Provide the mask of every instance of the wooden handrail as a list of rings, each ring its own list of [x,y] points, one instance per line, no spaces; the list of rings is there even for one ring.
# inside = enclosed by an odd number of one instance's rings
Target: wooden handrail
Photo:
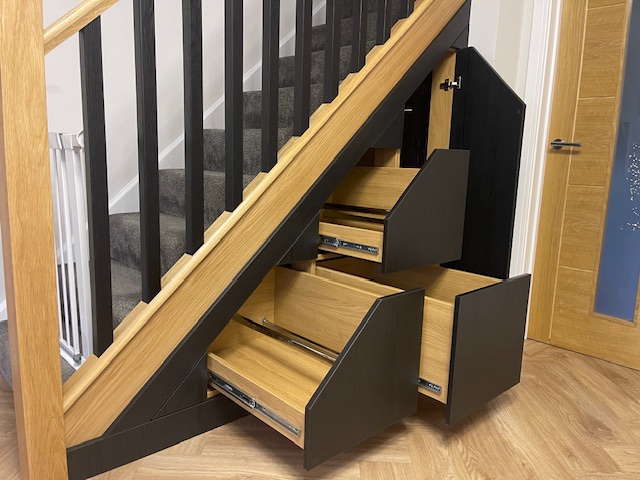
[[[115,4],[119,0],[86,0],[45,29],[44,33],[45,55],[49,53],[66,40],[81,30]]]

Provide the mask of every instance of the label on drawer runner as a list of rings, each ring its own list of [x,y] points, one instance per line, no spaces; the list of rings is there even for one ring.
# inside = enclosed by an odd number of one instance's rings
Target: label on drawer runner
[[[428,381],[423,379],[419,379],[419,385],[424,388],[433,392],[439,395],[440,394],[442,393],[442,388],[441,386]]]

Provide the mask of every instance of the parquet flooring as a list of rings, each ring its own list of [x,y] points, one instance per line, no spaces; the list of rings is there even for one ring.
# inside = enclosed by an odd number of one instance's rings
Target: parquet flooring
[[[310,472],[302,470],[302,450],[253,417],[248,417],[96,478],[103,480],[232,479],[381,479],[550,479],[615,480],[640,479],[640,372],[631,370],[536,342],[528,341],[525,350],[522,383],[453,428],[445,427],[443,419],[444,407],[423,397],[416,414]],[[18,478],[11,392],[3,385],[0,389],[0,479]]]

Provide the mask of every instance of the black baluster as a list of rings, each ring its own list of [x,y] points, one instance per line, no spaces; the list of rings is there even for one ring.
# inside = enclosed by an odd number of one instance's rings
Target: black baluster
[[[225,207],[227,211],[233,211],[242,202],[243,190],[243,79],[243,0],[225,0],[225,158]]]
[[[138,139],[138,154],[140,185],[141,268],[142,272],[142,300],[149,303],[160,290],[161,286],[159,195],[158,152],[157,101],[155,34],[154,0],[134,0],[134,29],[136,76]]]
[[[331,103],[338,94],[338,90],[340,78],[340,57],[341,35],[342,6],[343,0],[327,0],[326,5],[326,23],[325,62],[325,73],[323,101],[326,103]]]
[[[376,44],[380,45],[385,43],[389,39],[391,30],[392,10],[392,0],[378,0],[378,13],[376,37]]]
[[[368,4],[368,0],[353,0],[353,11],[352,48],[351,71],[353,73],[357,72],[364,66],[367,50],[367,26]]]
[[[296,13],[296,35],[295,58],[294,103],[294,121],[293,136],[300,136],[309,128],[310,106],[311,70],[311,40],[312,18],[312,0],[297,0]]]
[[[104,99],[101,33],[101,19],[98,17],[79,32],[84,142],[86,165],[86,179],[88,214],[93,337],[93,353],[99,357],[113,342],[112,309],[112,292],[108,195]]]
[[[278,93],[279,71],[279,41],[280,19],[280,0],[263,0],[263,54],[262,77],[262,164],[261,168],[263,172],[269,172],[277,162],[278,140]]]
[[[203,92],[202,17],[202,0],[183,0],[183,39],[184,105],[185,143],[185,167],[186,253],[194,254],[204,242],[204,170],[203,159],[204,155],[203,138]]]

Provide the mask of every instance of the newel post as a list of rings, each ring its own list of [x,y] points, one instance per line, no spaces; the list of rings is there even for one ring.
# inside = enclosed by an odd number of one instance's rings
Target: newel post
[[[19,452],[22,478],[35,479],[67,479],[67,473],[58,336],[51,187],[47,135],[42,0],[1,0],[0,5],[0,214],[9,319],[9,329]]]

